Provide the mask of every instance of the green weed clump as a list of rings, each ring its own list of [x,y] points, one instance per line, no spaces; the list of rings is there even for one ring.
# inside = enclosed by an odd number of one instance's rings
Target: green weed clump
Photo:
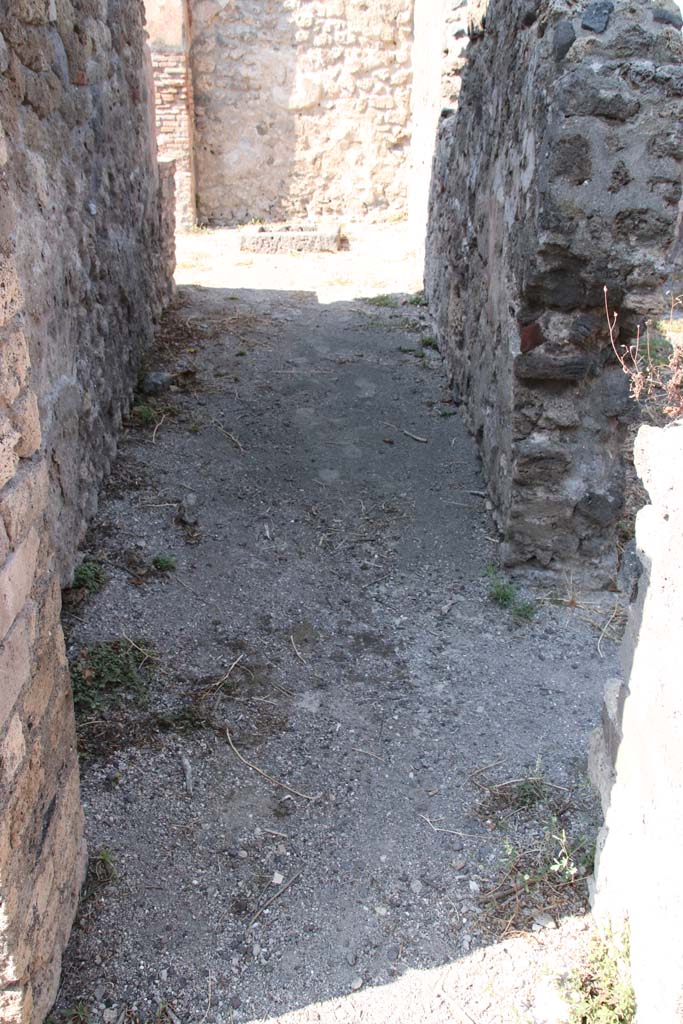
[[[107,581],[107,576],[103,566],[92,560],[86,560],[75,570],[73,588],[85,589],[90,593],[96,593],[103,589]]]
[[[395,308],[398,304],[396,299],[394,296],[387,294],[380,294],[382,295],[373,296],[366,299],[367,303],[378,307],[387,308]]]
[[[121,704],[126,693],[141,696],[145,690],[145,681],[141,672],[141,666],[149,658],[149,653],[134,645],[129,640],[116,640],[97,644],[81,652],[71,664],[71,676],[76,717],[103,713],[108,709]]]
[[[635,1020],[636,1002],[630,976],[630,960],[628,936],[618,942],[608,937],[595,940],[585,961],[571,973],[565,984],[565,993],[568,998],[570,1009],[569,1024],[631,1024]]]
[[[143,427],[149,427],[157,422],[157,413],[152,405],[145,403],[138,403],[133,406],[132,413],[132,418],[136,425]]]
[[[177,567],[177,562],[174,556],[163,554],[159,554],[153,557],[152,563],[154,567],[158,572],[167,573],[175,571]]]
[[[500,607],[509,610],[515,619],[528,622],[534,617],[536,609],[535,603],[531,601],[520,599],[513,583],[499,574],[494,566],[489,566],[486,571],[490,581],[488,592],[489,599]]]

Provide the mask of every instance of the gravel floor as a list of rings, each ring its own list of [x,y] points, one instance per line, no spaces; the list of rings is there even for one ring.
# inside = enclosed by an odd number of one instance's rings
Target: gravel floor
[[[66,595],[68,649],[85,688],[91,680],[92,651],[105,641],[132,656],[144,685],[105,694],[80,712],[85,809],[93,870],[67,953],[55,1016],[79,1024],[133,1020],[212,1024],[234,1021],[500,1022],[560,1020],[548,979],[569,968],[587,941],[584,865],[562,862],[562,844],[594,839],[596,811],[585,780],[586,737],[597,721],[604,680],[613,671],[614,645],[603,636],[598,656],[599,612],[568,605],[556,580],[541,591],[519,582],[507,607],[490,598],[497,546],[475,449],[448,391],[424,310],[407,299],[419,286],[399,228],[367,232],[338,256],[240,258],[231,232],[183,239],[179,302],[165,324],[149,368],[173,373],[172,388],[157,397],[139,396],[85,553],[107,570],[104,589],[86,597],[82,587]],[[527,890],[519,882],[527,856],[546,857],[550,880],[579,869],[576,884]],[[514,613],[523,601],[534,602],[533,618]]]

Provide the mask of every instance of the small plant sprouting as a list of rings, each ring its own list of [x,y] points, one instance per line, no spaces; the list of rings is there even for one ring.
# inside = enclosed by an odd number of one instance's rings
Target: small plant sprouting
[[[378,307],[387,308],[395,308],[398,304],[396,299],[393,295],[385,294],[381,294],[379,295],[370,297],[366,299],[367,303]]]
[[[64,1013],[62,1020],[64,1024],[90,1024],[91,1020],[91,1011],[88,1005],[83,1002],[78,1002]]]
[[[136,424],[142,427],[147,427],[156,423],[158,417],[155,409],[150,405],[146,403],[138,403],[133,406],[132,413],[132,417]]]
[[[107,847],[102,847],[92,856],[90,865],[92,873],[93,879],[100,886],[109,884],[117,879],[117,874],[112,853]]]
[[[535,604],[531,601],[520,599],[512,582],[500,575],[494,565],[488,565],[487,574],[490,580],[488,592],[489,599],[501,607],[509,610],[515,618],[521,621],[530,621],[534,616],[536,609]]]
[[[84,589],[91,593],[96,593],[103,589],[107,581],[107,576],[103,566],[92,560],[84,560],[76,570],[74,576],[73,589]]]
[[[504,608],[511,608],[515,599],[515,588],[511,582],[501,577],[494,570],[488,572],[490,579],[488,594],[490,599],[495,603]]]
[[[163,554],[157,554],[152,561],[153,566],[158,572],[166,574],[175,571],[177,567],[177,562],[174,556]]]
[[[141,671],[142,666],[150,658],[151,653],[125,639],[101,643],[83,651],[71,662],[71,676],[75,709],[77,718],[100,714],[108,708],[121,704],[125,692],[141,695],[145,689],[145,684]]]
[[[635,340],[628,345],[618,344],[618,313],[610,311],[608,299],[608,288],[604,286],[605,311],[611,346],[622,370],[629,378],[631,397],[638,402],[645,398],[654,399],[666,417],[676,419],[683,416],[683,340],[680,335],[681,320],[677,318],[676,312],[683,304],[683,296],[675,296],[672,292],[668,321],[654,324],[650,321],[645,322],[644,329],[638,326]]]
[[[420,342],[423,348],[431,349],[436,351],[440,351],[436,339],[432,336],[426,336],[422,338]]]
[[[618,940],[610,936],[594,939],[587,957],[565,980],[562,987],[569,1004],[569,1024],[632,1024],[635,1018],[636,1002],[630,975],[630,956],[628,934]]]
[[[413,306],[426,307],[428,304],[424,291],[420,291],[415,293],[408,299],[408,303]]]

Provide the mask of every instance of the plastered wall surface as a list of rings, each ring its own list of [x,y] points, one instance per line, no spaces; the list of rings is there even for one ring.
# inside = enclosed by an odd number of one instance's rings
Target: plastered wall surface
[[[576,570],[598,587],[608,584],[615,576],[615,531],[621,512],[623,493],[621,450],[625,426],[632,415],[626,379],[612,360],[605,315],[603,286],[608,285],[611,306],[620,310],[621,340],[633,339],[639,316],[667,313],[666,288],[674,271],[683,150],[680,122],[682,41],[678,5],[637,2],[615,6],[550,0],[511,5],[498,0],[467,6],[469,37],[457,107],[441,119],[433,174],[427,247],[427,290],[453,383],[480,444],[485,470],[505,540],[505,562]]]
[[[405,215],[410,155],[410,109],[413,21],[413,0],[236,0],[227,4],[216,0],[190,0],[191,39],[190,60],[194,84],[195,120],[195,151],[199,221],[210,224],[243,224],[255,219],[273,221],[320,216],[381,218]]]
[[[680,926],[683,904],[678,853],[683,845],[683,701],[678,640],[683,633],[683,424],[664,429],[641,427],[635,446],[637,468],[651,501],[637,516],[636,538],[642,569],[622,648],[623,679],[612,679],[606,689],[602,723],[592,738],[589,764],[592,778],[602,798],[606,822],[598,841],[593,899],[595,914],[617,934],[629,925],[633,981],[637,995],[639,1024],[683,1021],[683,939]]]
[[[162,246],[162,224],[168,232],[172,184],[160,192],[150,114],[151,73],[145,53],[141,4],[132,0],[17,0],[0,6],[0,970],[0,1019],[9,1024],[42,1020],[56,994],[61,954],[71,927],[85,866],[71,692],[60,624],[61,585],[69,581],[79,543],[97,500],[97,487],[112,462],[116,432],[130,398],[140,356],[170,286],[168,274],[172,257],[167,239]]]

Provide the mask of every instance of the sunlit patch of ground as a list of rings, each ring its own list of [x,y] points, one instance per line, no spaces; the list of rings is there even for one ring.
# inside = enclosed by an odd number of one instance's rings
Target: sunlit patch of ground
[[[589,943],[592,929],[588,918],[575,917],[563,920],[558,928],[518,936],[476,951],[451,963],[427,970],[410,969],[390,984],[360,989],[339,997],[307,1006],[289,1013],[259,1019],[250,1024],[356,1024],[361,1021],[367,1024],[498,1024],[562,1024],[569,1019],[569,1006],[563,995],[563,980],[575,967]]]
[[[315,293],[319,302],[326,303],[380,295],[388,292],[413,294],[422,288],[422,266],[418,255],[420,242],[405,221],[381,225],[352,225],[343,230],[350,248],[334,253],[307,253],[263,254],[240,251],[240,229],[199,230],[178,236],[176,281],[180,285],[194,284],[214,288],[278,289],[285,291],[305,291]]]

